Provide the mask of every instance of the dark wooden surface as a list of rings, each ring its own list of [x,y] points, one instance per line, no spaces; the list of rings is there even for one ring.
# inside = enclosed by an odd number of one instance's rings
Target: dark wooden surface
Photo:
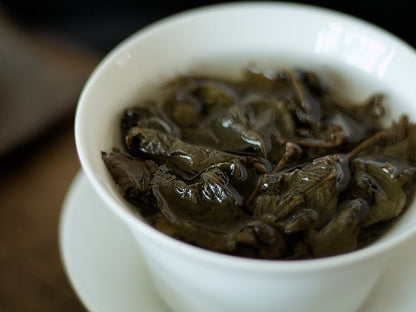
[[[53,312],[57,311],[80,312],[86,311],[71,286],[64,269],[59,249],[58,238],[59,220],[63,202],[70,183],[80,168],[75,147],[73,129],[75,107],[83,85],[101,57],[74,44],[41,32],[17,27],[0,15],[0,55],[5,56],[0,59],[0,202],[0,312]]]
[[[79,164],[74,145],[72,119],[68,118],[62,121],[61,125],[54,128],[49,134],[37,139],[23,149],[15,152],[2,162],[0,173],[0,312],[19,312],[29,311],[38,312],[61,311],[76,312],[86,311],[72,289],[64,270],[58,244],[58,229],[62,203],[68,188],[72,180],[79,168]]]

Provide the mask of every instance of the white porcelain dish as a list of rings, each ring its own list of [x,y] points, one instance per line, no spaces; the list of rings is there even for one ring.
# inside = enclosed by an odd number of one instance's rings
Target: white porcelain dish
[[[416,88],[412,85],[416,77],[416,53],[406,43],[377,27],[346,15],[309,6],[275,2],[248,2],[216,5],[185,12],[163,20],[138,32],[116,47],[99,65],[86,84],[77,107],[75,128],[76,144],[82,167],[88,179],[102,200],[131,232],[141,250],[156,288],[171,309],[178,312],[289,311],[339,311],[355,311],[369,294],[390,257],[416,233],[416,206],[412,205],[386,237],[366,248],[349,254],[315,260],[295,261],[267,261],[239,258],[203,250],[181,242],[158,232],[130,211],[119,194],[101,159],[101,151],[107,151],[120,144],[118,129],[118,119],[122,110],[136,101],[150,96],[161,83],[180,73],[196,72],[208,74],[237,75],[240,69],[252,62],[265,69],[294,65],[326,73],[332,77],[339,91],[352,99],[361,99],[381,89],[387,96],[387,103],[392,118],[404,113],[408,114],[411,120],[416,120]]]
[[[68,191],[61,215],[59,231],[59,239],[61,254],[66,271],[73,287],[84,304],[90,312],[112,312],[116,311],[131,312],[170,312],[154,289],[150,279],[141,253],[136,247],[136,243],[131,233],[115,215],[110,209],[102,209],[105,204],[89,183],[84,174],[80,172],[74,180],[71,187]],[[405,245],[395,254],[366,302],[358,312],[414,312],[416,305],[416,298],[413,293],[416,286],[416,267],[413,262],[416,257],[416,237]]]
[[[110,209],[103,209],[104,203],[96,194],[82,172],[75,178],[67,195],[60,218],[59,237],[59,243],[61,255],[67,275],[74,289],[83,303],[90,312],[108,312],[121,311],[125,312],[142,311],[151,312],[156,311],[165,312],[169,311],[151,285],[140,250],[136,249],[136,243],[130,232],[119,219],[115,217]]]

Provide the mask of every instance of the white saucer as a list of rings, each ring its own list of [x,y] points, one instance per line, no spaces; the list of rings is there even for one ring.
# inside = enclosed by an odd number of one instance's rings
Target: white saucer
[[[64,204],[60,222],[60,243],[61,253],[65,268],[73,287],[81,300],[90,312],[112,312],[116,311],[131,312],[170,312],[153,289],[147,274],[141,254],[137,249],[136,244],[130,233],[113,214],[110,209],[103,208],[104,203],[98,197],[81,171],[74,180],[69,190]],[[416,238],[394,256],[390,265],[360,312],[411,312],[416,311],[416,297],[413,292],[416,287]],[[345,295],[348,296],[349,290],[345,289]]]
[[[61,254],[66,272],[74,289],[85,306],[91,312],[140,312],[170,312],[153,289],[146,272],[141,254],[137,249],[136,244],[128,229],[116,218],[111,210],[102,207],[104,204],[94,191],[81,171],[75,178],[66,197],[61,215],[59,239]]]

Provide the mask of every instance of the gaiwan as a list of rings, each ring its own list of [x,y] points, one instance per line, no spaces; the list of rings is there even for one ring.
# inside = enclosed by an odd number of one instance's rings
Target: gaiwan
[[[349,103],[324,84],[316,73],[295,68],[265,73],[249,66],[241,79],[231,80],[205,76],[179,76],[162,87],[164,96],[139,103],[123,112],[119,124],[124,145],[102,153],[103,160],[123,197],[135,207],[152,226],[166,234],[193,245],[219,252],[245,257],[271,259],[306,259],[324,257],[350,252],[370,244],[385,232],[406,208],[414,188],[416,153],[416,126],[404,115],[386,127],[382,121],[384,115],[383,96],[377,93],[360,103]]]

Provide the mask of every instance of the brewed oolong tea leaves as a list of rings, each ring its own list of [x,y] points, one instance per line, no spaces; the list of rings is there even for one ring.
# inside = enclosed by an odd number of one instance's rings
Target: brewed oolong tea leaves
[[[324,257],[350,252],[370,244],[386,231],[405,209],[414,190],[416,170],[416,127],[405,115],[385,127],[382,121],[385,113],[382,94],[375,94],[361,103],[349,103],[323,83],[316,73],[295,69],[266,73],[250,66],[240,80],[230,80],[204,76],[180,76],[168,83],[161,98],[145,101],[127,109],[122,114],[119,127],[124,145],[102,153],[102,158],[121,194],[155,228],[184,242],[215,251],[238,256],[269,259],[304,259]]]

